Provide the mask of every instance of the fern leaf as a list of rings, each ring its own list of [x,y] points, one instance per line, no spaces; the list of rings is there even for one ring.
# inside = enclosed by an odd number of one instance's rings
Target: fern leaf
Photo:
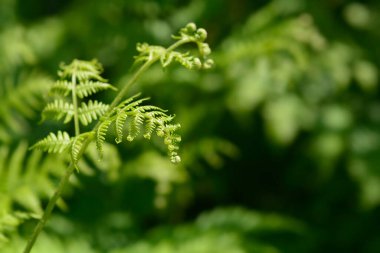
[[[62,100],[55,100],[52,102],[47,104],[45,108],[43,109],[42,114],[42,121],[43,121],[47,118],[52,118],[56,120],[61,120],[64,116],[64,123],[67,123],[71,121],[74,115],[74,108],[73,104],[66,102]]]
[[[85,126],[89,124],[94,120],[96,120],[104,114],[108,110],[109,106],[100,102],[90,100],[87,104],[83,102],[81,106],[78,110],[78,115],[81,122]]]
[[[46,151],[49,153],[60,153],[70,147],[72,141],[68,133],[59,131],[57,135],[53,134],[55,133],[50,133],[49,135],[32,146],[30,149],[37,149],[41,150]]]
[[[104,120],[99,126],[96,133],[96,144],[100,159],[101,157],[102,159],[103,151],[103,145],[105,141],[105,137],[109,127],[112,122],[112,120]]]
[[[122,142],[123,132],[124,125],[128,116],[128,114],[124,111],[120,111],[116,116],[115,122],[115,126],[116,134],[115,142],[118,143]]]
[[[74,164],[75,165],[78,163],[81,150],[85,140],[89,137],[92,132],[88,132],[79,135],[73,138],[71,148],[71,157]]]
[[[91,81],[87,80],[89,81],[83,82],[81,83],[76,86],[76,93],[79,98],[83,98],[89,96],[98,92],[99,91],[110,89],[115,90],[117,90],[117,88],[116,88],[110,84],[102,82],[96,81]]]

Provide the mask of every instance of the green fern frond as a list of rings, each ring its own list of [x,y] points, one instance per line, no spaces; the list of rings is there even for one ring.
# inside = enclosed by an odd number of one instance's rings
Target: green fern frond
[[[42,121],[46,120],[46,118],[52,118],[56,120],[60,120],[60,119],[64,118],[64,123],[67,123],[71,121],[74,115],[74,108],[73,104],[64,101],[59,99],[47,104],[43,111],[42,112]]]
[[[112,120],[108,119],[106,120],[104,120],[99,126],[96,133],[96,144],[100,159],[101,157],[102,159],[103,151],[103,145],[105,141],[105,137],[107,133],[109,127],[112,122]]]
[[[46,151],[49,153],[62,153],[62,152],[70,147],[72,140],[67,132],[58,131],[57,135],[53,133],[51,133],[46,137],[35,144],[29,149],[37,149],[41,150]]]
[[[97,120],[99,116],[100,117],[108,110],[109,106],[109,105],[104,104],[101,102],[89,100],[87,104],[83,102],[80,108],[78,108],[78,113],[79,119],[83,125],[87,126],[89,124],[94,120]]]
[[[99,91],[110,89],[115,90],[117,90],[117,88],[108,83],[96,81],[92,81],[88,80],[85,82],[83,82],[77,85],[76,88],[76,93],[79,98],[83,98],[89,96],[98,92]]]
[[[88,132],[81,134],[73,138],[71,148],[71,157],[74,164],[77,165],[77,164],[79,160],[80,151],[83,145],[85,140],[93,133],[91,132]],[[77,166],[76,168],[78,169]]]

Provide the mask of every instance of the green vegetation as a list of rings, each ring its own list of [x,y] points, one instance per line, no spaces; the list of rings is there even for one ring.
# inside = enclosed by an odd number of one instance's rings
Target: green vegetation
[[[380,234],[377,229],[380,199],[380,121],[379,84],[380,4],[376,0],[354,1],[332,1],[280,0],[264,1],[222,0],[154,1],[88,0],[82,1],[2,0],[0,13],[0,253],[23,252],[36,226],[42,230],[31,252],[136,253],[291,252],[380,252]],[[42,218],[46,205],[50,210]]]

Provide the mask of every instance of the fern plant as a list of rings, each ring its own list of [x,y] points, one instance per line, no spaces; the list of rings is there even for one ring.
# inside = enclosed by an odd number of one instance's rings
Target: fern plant
[[[36,240],[73,172],[80,169],[78,163],[90,142],[95,141],[99,157],[102,157],[103,146],[109,129],[113,127],[116,134],[115,143],[123,142],[125,132],[127,132],[126,140],[133,141],[141,133],[145,139],[150,139],[153,134],[164,139],[171,162],[176,163],[181,161],[178,151],[181,138],[177,132],[181,125],[172,123],[174,116],[167,114],[165,110],[155,106],[143,104],[148,98],[138,98],[139,94],[127,99],[123,99],[131,85],[154,63],[159,61],[163,67],[168,67],[171,63],[176,62],[188,69],[207,69],[213,66],[213,60],[208,58],[211,51],[209,45],[204,42],[207,36],[206,30],[202,28],[197,29],[195,23],[190,23],[180,30],[179,34],[172,37],[177,41],[167,48],[143,43],[136,45],[139,55],[135,57],[135,64],[141,65],[129,81],[119,92],[110,105],[94,100],[85,100],[89,96],[103,90],[116,89],[101,76],[102,70],[101,64],[95,60],[90,61],[74,60],[69,64],[62,64],[58,73],[59,79],[50,90],[52,101],[48,103],[42,112],[42,120],[51,119],[63,121],[63,123],[74,122],[74,136],[62,130],[55,133],[51,133],[31,147],[31,149],[39,149],[51,153],[69,152],[71,156],[71,161],[54,194],[51,198],[24,251],[26,253],[30,252]],[[198,53],[182,52],[177,49],[181,46],[189,43],[195,43]],[[88,127],[93,124],[92,129],[81,133],[81,127]]]

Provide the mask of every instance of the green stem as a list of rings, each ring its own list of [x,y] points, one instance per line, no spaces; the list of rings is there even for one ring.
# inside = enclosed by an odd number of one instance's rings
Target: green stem
[[[78,105],[76,93],[76,78],[75,74],[73,74],[72,79],[72,83],[73,87],[72,88],[72,97],[74,109],[74,122],[75,132],[75,136],[78,136],[80,133],[80,128],[78,116]]]
[[[28,243],[24,251],[24,253],[29,253],[31,250],[36,240],[43,228],[51,214],[56,204],[56,203],[60,197],[65,186],[69,180],[70,177],[73,172],[74,168],[74,167],[73,163],[71,163],[66,171],[66,172],[62,178],[53,196],[51,197],[42,217],[36,226],[31,237],[28,242]]]
[[[61,195],[64,188],[68,182],[75,169],[75,166],[73,162],[71,162],[66,171],[65,175],[61,179],[57,188],[54,194],[50,199],[45,209],[42,217],[39,221],[34,230],[32,235],[27,244],[25,248],[24,253],[30,253],[30,252],[43,228],[51,214],[57,202]],[[126,94],[131,86],[135,83],[138,79],[151,65],[159,59],[159,57],[152,57],[144,63],[132,77],[128,82],[120,91],[111,104],[108,111],[108,117],[112,111],[120,102]],[[74,108],[75,112],[74,113],[75,135],[78,136],[80,132],[77,108],[77,100],[75,90],[75,86],[72,91]],[[175,43],[166,49],[168,52],[171,51],[185,43],[193,42],[188,40],[180,40]],[[90,135],[85,141],[80,150],[78,157],[80,158],[83,154],[87,147],[93,137]],[[92,131],[95,132],[101,123],[99,121],[94,127]],[[72,78],[73,85],[75,85],[76,79],[74,75]]]

